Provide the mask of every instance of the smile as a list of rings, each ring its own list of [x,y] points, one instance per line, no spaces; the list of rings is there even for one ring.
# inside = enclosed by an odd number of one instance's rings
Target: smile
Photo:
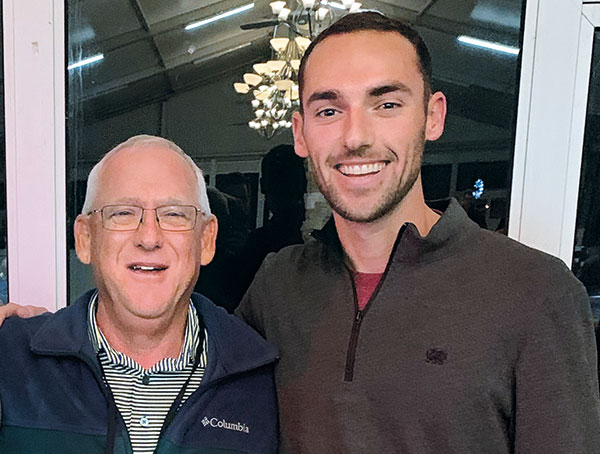
[[[347,176],[359,176],[378,173],[388,164],[388,161],[380,161],[376,162],[361,164],[339,164],[335,167],[338,171]]]
[[[166,265],[162,265],[156,264],[157,265],[141,264],[132,264],[128,266],[129,269],[136,272],[158,272],[166,270],[168,268]]]

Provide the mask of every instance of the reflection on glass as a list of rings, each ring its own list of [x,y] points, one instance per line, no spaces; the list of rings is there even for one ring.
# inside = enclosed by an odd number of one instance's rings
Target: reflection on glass
[[[258,189],[258,171],[262,157],[277,144],[293,144],[292,132],[286,129],[267,141],[248,126],[254,108],[233,88],[257,63],[273,60],[273,25],[264,19],[274,17],[268,2],[255,2],[251,8],[192,29],[185,27],[247,4],[246,0],[228,1],[211,0],[204,2],[185,0],[175,2],[112,0],[108,9],[104,0],[68,0],[67,36],[68,44],[68,107],[67,200],[70,258],[70,301],[92,284],[91,273],[78,262],[73,251],[72,225],[83,203],[87,175],[92,166],[111,147],[135,134],[156,134],[171,139],[191,155],[206,172],[211,187],[223,189],[236,178],[227,175],[245,175],[249,189],[244,207],[250,218],[249,230],[260,226],[265,219],[265,199]],[[375,9],[413,24],[427,42],[433,58],[433,86],[448,96],[449,112],[445,133],[439,141],[428,144],[424,159],[423,181],[427,200],[434,201],[455,196],[479,224],[493,230],[506,231],[515,126],[523,0],[437,0],[433,2],[364,0],[362,8]],[[304,232],[321,227],[329,209],[309,179]],[[484,191],[474,198],[475,182],[483,180]]]
[[[573,270],[577,276],[584,284],[590,296],[592,306],[596,320],[600,317],[600,205],[597,198],[600,193],[600,32],[596,30],[594,42],[585,131],[580,184],[576,229]]]

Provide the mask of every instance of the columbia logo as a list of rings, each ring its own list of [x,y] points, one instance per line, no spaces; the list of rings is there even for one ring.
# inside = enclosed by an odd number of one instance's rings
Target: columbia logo
[[[209,419],[206,415],[201,421],[204,427],[210,426],[210,427],[229,430],[247,433],[250,431],[249,427],[245,424],[241,422],[233,423],[229,422],[224,419],[220,419],[213,417]]]
[[[437,365],[443,365],[447,358],[448,358],[448,354],[444,350],[437,348],[430,348],[426,353],[426,362]]]

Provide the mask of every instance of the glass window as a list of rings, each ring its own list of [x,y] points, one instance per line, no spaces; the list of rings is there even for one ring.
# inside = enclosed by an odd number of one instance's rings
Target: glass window
[[[588,104],[587,109],[578,204],[573,264],[572,269],[585,286],[590,296],[593,310],[596,320],[600,319],[600,204],[598,204],[598,196],[600,192],[600,30],[596,30],[594,38]]]
[[[155,134],[174,140],[202,166],[209,177],[213,199],[224,205],[233,198],[238,206],[241,197],[223,189],[242,175],[248,200],[241,202],[250,232],[269,221],[271,203],[265,200],[262,188],[261,159],[276,145],[294,143],[287,121],[291,112],[286,112],[276,130],[265,131],[261,123],[272,123],[263,111],[261,118],[251,100],[262,87],[244,85],[250,72],[262,81],[266,68],[255,64],[281,58],[275,49],[280,41],[269,44],[272,38],[294,38],[287,27],[279,25],[268,2],[225,0],[163,2],[158,0],[113,0],[109,9],[103,0],[67,0],[68,110],[67,202],[69,231],[83,203],[86,176],[94,163],[110,148],[134,134]],[[449,197],[457,197],[472,217],[485,227],[506,232],[514,137],[524,0],[436,0],[362,0],[362,6],[409,22],[421,33],[432,53],[434,70],[434,89],[443,91],[448,99],[449,111],[445,133],[439,141],[428,144],[424,158],[423,179],[426,197],[433,202]],[[303,234],[321,226],[329,212],[313,181],[298,180],[298,186],[308,192],[298,206],[306,209]],[[76,260],[70,232],[70,301],[92,284],[91,273]],[[308,34],[306,24],[295,19],[297,0],[288,0],[289,22],[295,23],[302,34]],[[330,5],[324,23],[345,13]],[[243,231],[236,241],[220,243],[241,245],[248,232]],[[292,109],[295,102],[293,87],[288,89],[290,106],[281,106]],[[483,182],[483,192],[474,186],[479,179]]]

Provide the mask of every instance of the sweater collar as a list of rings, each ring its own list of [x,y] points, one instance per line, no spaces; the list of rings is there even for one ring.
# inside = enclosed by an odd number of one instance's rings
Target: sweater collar
[[[228,375],[250,370],[275,361],[277,357],[277,350],[263,339],[242,321],[216,306],[206,298],[198,294],[192,294],[192,302],[208,333],[208,362],[205,373],[208,382]],[[91,290],[80,297],[76,302],[52,315],[39,329],[30,342],[30,348],[36,354],[52,356],[74,356],[82,358],[91,364],[97,364],[96,355],[88,334],[87,321],[89,301],[95,290]]]
[[[413,223],[408,222],[400,226],[392,253],[392,261],[404,263],[421,263],[435,261],[452,254],[459,249],[466,241],[472,241],[472,234],[481,228],[471,221],[458,202],[453,198],[440,204],[436,204],[435,208],[443,212],[440,218],[424,238]],[[321,230],[313,231],[312,235],[337,253],[343,256],[343,249],[336,231],[333,216]]]

